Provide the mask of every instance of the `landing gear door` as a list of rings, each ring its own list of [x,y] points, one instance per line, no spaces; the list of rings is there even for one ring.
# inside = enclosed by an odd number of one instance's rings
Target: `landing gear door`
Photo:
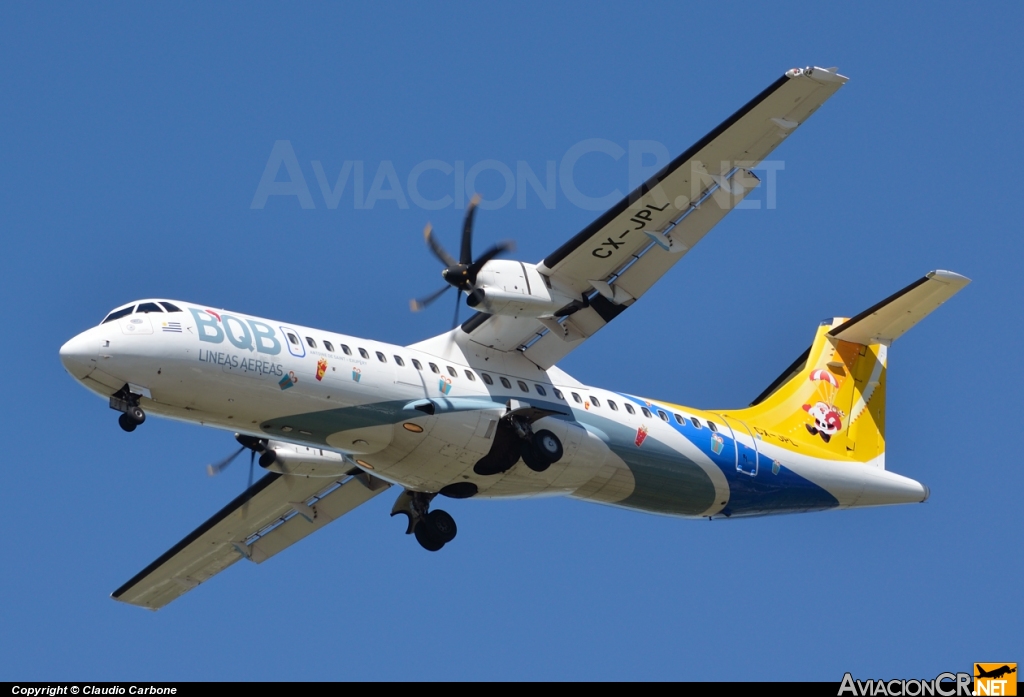
[[[736,469],[740,472],[752,476],[756,476],[758,472],[759,460],[759,454],[757,448],[757,442],[749,428],[743,422],[723,416],[722,417],[733,434],[736,452]]]

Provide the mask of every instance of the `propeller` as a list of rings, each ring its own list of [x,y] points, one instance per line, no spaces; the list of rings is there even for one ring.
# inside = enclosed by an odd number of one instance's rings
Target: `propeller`
[[[255,457],[258,451],[264,450],[266,446],[265,442],[260,439],[235,433],[235,438],[242,445],[239,449],[225,458],[215,463],[207,465],[207,473],[211,477],[221,473],[246,449],[250,449],[250,463],[247,489],[253,485]]]
[[[474,261],[472,253],[472,235],[475,213],[481,199],[479,195],[474,195],[468,206],[464,220],[458,261],[449,254],[432,234],[433,228],[429,222],[424,229],[424,237],[429,248],[445,267],[441,274],[447,284],[425,298],[410,300],[410,309],[414,312],[422,310],[439,298],[452,286],[461,292],[470,293],[475,286],[478,274],[484,265],[501,254],[515,249],[514,242],[506,241],[490,247]],[[457,294],[453,329],[458,323],[458,317],[461,298]]]

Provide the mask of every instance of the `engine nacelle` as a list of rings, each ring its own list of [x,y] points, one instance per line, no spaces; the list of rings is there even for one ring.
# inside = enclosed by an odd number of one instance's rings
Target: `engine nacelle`
[[[325,450],[276,441],[269,441],[266,451],[259,458],[259,465],[267,470],[283,474],[311,477],[342,477],[356,468],[340,454]]]
[[[553,317],[559,314],[570,314],[565,309],[581,301],[550,287],[548,279],[538,272],[535,265],[511,260],[493,260],[486,263],[477,276],[475,287],[467,301],[468,306],[490,314],[533,317]]]

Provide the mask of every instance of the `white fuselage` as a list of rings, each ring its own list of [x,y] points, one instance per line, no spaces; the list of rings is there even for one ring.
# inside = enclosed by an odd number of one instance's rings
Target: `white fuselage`
[[[662,409],[677,414],[680,409],[582,385],[555,367],[544,372],[516,352],[464,349],[453,339],[438,352],[400,346],[178,302],[183,312],[128,314],[83,332],[60,349],[67,370],[84,385],[106,398],[127,385],[146,412],[254,436],[338,453],[378,477],[415,491],[436,492],[453,483],[473,482],[481,497],[564,495],[686,517],[715,516],[728,506],[734,473],[700,443],[708,431],[690,436],[690,416],[706,421],[715,416],[693,409],[673,419],[657,416]],[[728,435],[767,462],[780,463],[821,488],[828,505],[811,502],[798,510],[922,500],[928,493],[920,484],[883,470],[799,457],[736,431]],[[490,450],[496,422],[511,408],[525,405],[557,411],[534,424],[557,435],[565,447],[563,458],[541,473],[519,464],[500,474],[477,475],[473,466]],[[864,496],[869,479],[878,490],[877,496]]]

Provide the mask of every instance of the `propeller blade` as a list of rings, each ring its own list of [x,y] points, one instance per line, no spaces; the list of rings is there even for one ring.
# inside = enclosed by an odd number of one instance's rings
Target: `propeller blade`
[[[417,312],[427,307],[453,286],[446,285],[425,298],[421,299],[416,299],[410,300],[410,308],[412,312]]]
[[[474,262],[470,266],[468,270],[468,279],[471,284],[475,284],[477,275],[482,267],[487,263],[502,253],[514,251],[516,245],[511,241],[504,241],[492,247],[486,251]]]
[[[454,315],[452,329],[455,329],[458,325],[459,314],[462,296],[462,292],[457,292],[456,297],[455,313]]]
[[[447,267],[455,266],[459,263],[449,255],[440,244],[432,235],[432,227],[429,222],[424,229],[424,234],[425,240],[431,250],[440,261]]]
[[[235,452],[229,456],[218,462],[207,466],[207,472],[209,476],[214,476],[218,474],[228,467],[237,457],[242,451],[246,449],[244,445]]]
[[[461,242],[460,259],[460,263],[464,265],[468,265],[472,263],[472,234],[473,222],[476,209],[481,200],[480,196],[476,193],[472,198],[467,208],[465,216]],[[455,264],[447,264],[451,267]]]
[[[255,450],[250,450],[250,461],[248,482],[247,486],[247,490],[252,487],[253,482],[254,472]]]

